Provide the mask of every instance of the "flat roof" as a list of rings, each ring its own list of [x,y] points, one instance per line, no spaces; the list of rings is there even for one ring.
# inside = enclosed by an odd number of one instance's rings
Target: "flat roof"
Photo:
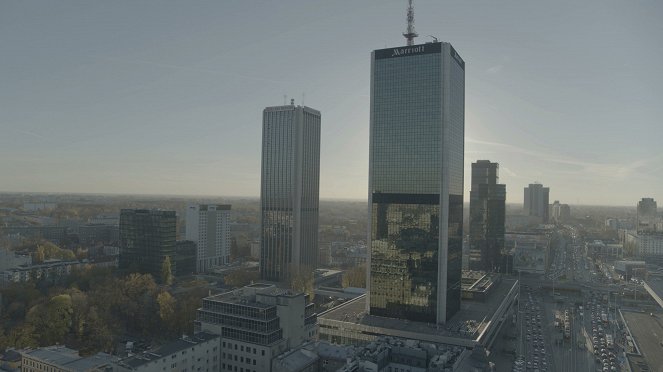
[[[649,277],[651,278],[644,283],[644,287],[659,305],[663,308],[663,281],[658,278],[654,277]]]
[[[655,312],[654,316],[650,316],[649,313],[645,313],[626,311],[621,312],[633,337],[641,353],[652,371],[663,366],[663,355],[660,344],[663,340],[663,314]]]
[[[379,327],[398,331],[421,334],[439,337],[442,343],[456,344],[458,340],[472,341],[477,340],[490,324],[489,322],[517,281],[516,279],[502,279],[484,301],[461,300],[461,308],[444,326],[428,323],[382,317],[366,314],[366,295],[361,296],[318,315],[319,321],[326,319],[347,322],[370,327]],[[462,328],[470,327],[474,332],[463,332]],[[433,342],[429,338],[424,341]],[[465,344],[468,342],[461,342],[458,344]]]
[[[153,361],[189,348],[209,341],[221,336],[203,332],[200,332],[191,337],[181,338],[164,345],[155,350],[142,353],[123,359],[121,363],[134,368],[149,363]]]
[[[62,346],[51,346],[32,350],[21,351],[23,354],[31,358],[37,359],[44,362],[58,366],[68,368],[75,370],[86,370],[101,366],[117,360],[117,358],[105,353],[99,353],[95,355],[87,357],[82,357],[78,355],[78,351]]]

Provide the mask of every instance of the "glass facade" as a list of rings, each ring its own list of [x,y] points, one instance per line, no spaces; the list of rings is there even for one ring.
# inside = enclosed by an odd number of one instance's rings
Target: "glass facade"
[[[261,198],[261,278],[265,280],[285,281],[293,267],[304,267],[311,270],[316,269],[318,257],[319,175],[320,137],[320,127],[321,117],[318,111],[306,107],[290,105],[265,108],[263,115]]]
[[[469,268],[473,270],[490,271],[498,271],[501,266],[501,254],[504,247],[505,221],[505,208],[506,186],[502,184],[497,184],[499,177],[499,165],[486,160],[481,160],[472,164],[472,188],[470,192],[470,232],[469,236],[470,250]]]
[[[371,200],[370,219],[370,249],[369,312],[374,315],[422,321],[443,323],[460,309],[464,140],[464,63],[449,43],[430,43],[421,45],[377,50],[372,54],[370,161],[369,191]]]
[[[175,260],[176,232],[176,225],[177,219],[175,211],[146,210],[122,209],[120,215],[120,269],[132,272],[150,273],[158,281],[161,277],[162,264],[168,255],[171,259],[171,268],[173,273],[177,272]]]

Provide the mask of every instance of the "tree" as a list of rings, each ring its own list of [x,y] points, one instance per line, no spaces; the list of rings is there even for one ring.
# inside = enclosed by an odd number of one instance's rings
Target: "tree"
[[[63,343],[64,337],[70,330],[72,323],[73,306],[72,305],[71,296],[67,294],[62,294],[53,297],[45,304],[36,305],[30,309],[26,317],[26,322],[34,327],[35,331],[35,335],[40,345],[46,346],[58,343]]]
[[[177,331],[177,324],[175,314],[176,306],[176,302],[174,298],[167,291],[163,291],[158,294],[157,298],[157,302],[159,306],[159,316],[161,320],[169,331]]]
[[[355,267],[344,272],[342,279],[342,285],[345,289],[347,287],[351,287],[366,288],[366,265],[361,265],[356,267]]]
[[[173,282],[172,265],[170,256],[166,256],[162,264],[161,277],[161,279],[162,283],[168,286],[172,285]]]
[[[313,270],[309,267],[305,265],[299,266],[293,264],[289,264],[289,274],[290,288],[297,292],[302,292],[308,294],[312,298],[314,294],[314,275]]]
[[[36,263],[43,263],[45,260],[45,252],[43,247],[42,246],[38,246],[36,251],[34,252],[33,257],[33,261]]]
[[[254,270],[239,269],[231,272],[225,275],[223,279],[225,285],[233,287],[242,287],[250,284],[254,281],[259,280],[259,272]]]

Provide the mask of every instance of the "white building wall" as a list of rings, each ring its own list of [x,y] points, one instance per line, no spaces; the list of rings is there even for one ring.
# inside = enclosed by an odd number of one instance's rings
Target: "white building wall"
[[[187,240],[195,241],[197,248],[197,253],[196,264],[198,272],[204,272],[213,267],[229,263],[230,259],[230,205],[192,205],[187,208],[186,217],[186,230],[185,235]]]

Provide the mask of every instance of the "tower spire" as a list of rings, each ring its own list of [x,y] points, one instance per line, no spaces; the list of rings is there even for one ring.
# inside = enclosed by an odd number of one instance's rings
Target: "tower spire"
[[[407,41],[407,45],[410,46],[414,44],[414,38],[420,35],[415,32],[414,21],[414,17],[413,0],[408,0],[407,17],[407,28],[406,33],[403,34]]]

